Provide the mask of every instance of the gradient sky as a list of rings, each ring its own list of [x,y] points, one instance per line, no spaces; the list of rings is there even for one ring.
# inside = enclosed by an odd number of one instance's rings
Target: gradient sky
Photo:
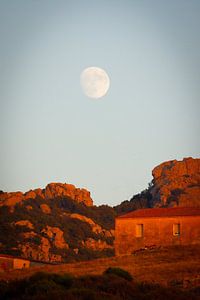
[[[146,188],[151,180],[151,169],[161,162],[190,156],[199,158],[200,148],[200,29],[200,1],[188,0],[150,0],[70,0],[0,0],[0,96],[1,106],[0,119],[1,145],[0,149],[1,164],[0,187],[3,191],[25,191],[39,187],[43,187],[50,182],[65,182],[89,189],[96,205],[104,203],[115,205]],[[111,86],[107,96],[97,100],[88,99],[83,93],[80,86],[80,74],[85,67],[96,66],[106,70],[111,80]]]

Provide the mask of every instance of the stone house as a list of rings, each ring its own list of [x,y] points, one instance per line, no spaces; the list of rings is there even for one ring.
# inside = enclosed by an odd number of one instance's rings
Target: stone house
[[[9,255],[4,254],[0,254],[0,271],[8,271],[12,269],[20,269],[29,268],[30,266],[30,261],[26,259],[18,257],[16,257]]]
[[[134,211],[118,217],[115,220],[115,255],[127,255],[131,254],[136,250],[143,248],[155,246],[183,245],[196,244],[200,244],[200,208],[195,208],[175,207],[173,208],[162,208],[142,209]]]

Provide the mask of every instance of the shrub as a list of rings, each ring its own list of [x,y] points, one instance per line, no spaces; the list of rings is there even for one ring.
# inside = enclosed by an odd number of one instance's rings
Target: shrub
[[[75,289],[71,289],[71,291],[70,291],[73,296],[75,296],[76,299],[89,300],[96,300],[95,294],[96,294],[93,290],[86,288],[73,288]]]
[[[61,274],[51,273],[42,272],[38,272],[29,278],[29,282],[40,282],[44,280],[51,281],[56,284],[61,286],[67,289],[71,287],[73,283],[73,277],[69,274],[65,273],[60,275]]]
[[[31,295],[48,295],[52,293],[50,292],[61,289],[61,287],[56,284],[53,280],[49,280],[48,278],[45,278],[41,280],[28,285],[25,291],[25,294],[30,296]]]
[[[70,288],[72,286],[73,282],[73,277],[69,274],[65,273],[61,275],[57,274],[50,274],[50,278],[57,284],[62,286],[66,289]]]
[[[0,300],[1,298],[4,299],[6,298],[6,295],[8,291],[8,283],[5,281],[0,281]]]
[[[117,276],[121,277],[129,281],[132,281],[133,278],[132,278],[131,274],[127,271],[120,268],[110,267],[104,271],[104,274],[108,275],[109,274],[113,274]]]

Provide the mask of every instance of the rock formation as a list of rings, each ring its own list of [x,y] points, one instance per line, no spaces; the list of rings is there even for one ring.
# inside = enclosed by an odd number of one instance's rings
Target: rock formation
[[[50,183],[43,189],[39,189],[31,190],[25,193],[20,192],[12,193],[8,193],[0,192],[0,215],[4,217],[0,219],[0,238],[1,242],[0,247],[1,252],[9,254],[20,255],[29,259],[38,261],[55,262],[68,262],[88,258],[88,249],[91,257],[102,257],[112,252],[113,247],[112,244],[114,237],[114,223],[112,220],[113,212],[106,207],[99,210],[98,207],[93,206],[93,200],[91,199],[90,192],[85,189],[80,189],[70,184],[54,183]],[[109,215],[104,227],[104,216],[108,209]]]
[[[47,225],[41,232],[45,234],[52,242],[56,248],[64,249],[69,249],[69,247],[67,243],[65,241],[63,235],[63,231],[57,227],[52,227]]]
[[[94,232],[96,234],[101,234],[107,237],[114,237],[114,230],[107,230],[103,229],[100,225],[96,224],[91,218],[86,217],[86,216],[75,213],[69,215],[71,218],[78,219],[89,224],[91,226],[92,232]]]
[[[21,251],[23,257],[33,260],[39,261],[52,262],[61,262],[62,260],[62,256],[51,253],[50,252],[51,245],[48,239],[44,237],[41,237],[41,242],[39,246],[33,243],[27,242],[28,243],[19,244],[19,247],[18,247]]]
[[[93,201],[90,196],[90,192],[85,189],[80,189],[75,187],[74,185],[70,184],[55,183],[51,183],[47,185],[44,191],[45,199],[52,199],[58,197],[66,196],[80,203],[81,202],[88,206],[92,206],[93,205]]]
[[[20,226],[24,226],[30,229],[34,229],[34,227],[32,223],[28,220],[21,220],[16,222],[13,224]]]
[[[105,249],[111,249],[114,247],[110,245],[106,243],[106,242],[99,239],[100,240],[95,240],[92,238],[88,238],[87,240],[83,241],[82,242],[83,247],[88,248],[86,249],[90,249],[94,251],[101,251]]]
[[[57,227],[52,227],[47,225],[44,229],[42,229],[40,234],[37,234],[37,233],[33,231],[25,232],[21,233],[22,238],[23,236],[22,242],[19,243],[18,247],[21,251],[23,256],[30,259],[34,260],[50,262],[60,262],[62,261],[62,257],[63,256],[52,253],[51,250],[52,247],[59,249],[63,249],[67,250],[69,249],[69,245],[65,242],[63,235],[63,231]],[[17,223],[21,222],[20,225],[23,225],[21,220],[14,225],[19,225]],[[37,239],[37,243],[33,242]],[[30,226],[29,229],[31,229]]]
[[[174,160],[165,162],[154,168],[152,172],[153,178],[153,185],[150,191],[152,195],[153,202],[153,206],[157,207],[162,206],[185,206],[200,207],[200,159],[185,158],[181,161]]]
[[[88,190],[84,189],[77,188],[73,185],[72,184],[60,183],[50,183],[44,188],[46,189],[39,189],[31,190],[23,194],[22,192],[11,192],[9,193],[5,192],[1,192],[0,195],[0,206],[9,206],[13,212],[14,208],[14,207],[17,203],[21,203],[26,200],[31,199],[35,199],[36,197],[40,197],[41,199],[48,200],[60,197],[69,197],[79,203],[83,203],[87,206],[91,206],[93,205],[93,201]]]
[[[41,209],[43,213],[50,214],[51,212],[51,208],[46,204],[42,204],[40,205],[40,209]]]

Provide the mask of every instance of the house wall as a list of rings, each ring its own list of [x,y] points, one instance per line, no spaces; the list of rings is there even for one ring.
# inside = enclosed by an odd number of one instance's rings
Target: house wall
[[[13,260],[12,258],[4,257],[0,257],[0,271],[2,272],[7,271],[13,268]]]
[[[13,263],[13,267],[14,269],[18,269],[29,268],[30,266],[30,261],[16,258],[15,257]]]
[[[183,217],[166,217],[162,218],[157,217],[153,218],[116,218],[115,225],[115,255],[119,255],[132,254],[132,252],[138,249],[150,246],[186,245],[191,244],[200,244],[200,216],[185,216]],[[136,224],[143,224],[143,237],[136,237]],[[180,236],[174,236],[173,234],[173,224],[180,224]]]
[[[1,271],[5,272],[12,269],[18,269],[29,268],[30,266],[30,261],[18,258],[10,257],[1,257],[0,255],[0,271],[3,272]]]

